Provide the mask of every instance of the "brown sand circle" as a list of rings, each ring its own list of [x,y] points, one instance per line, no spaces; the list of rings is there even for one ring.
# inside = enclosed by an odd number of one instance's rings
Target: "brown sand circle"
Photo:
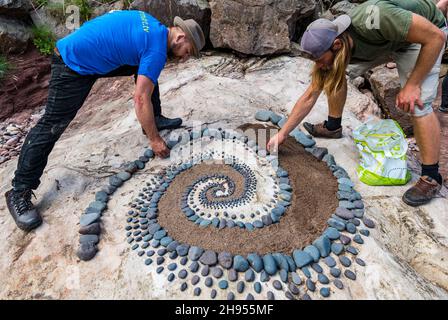
[[[238,227],[219,229],[213,226],[202,228],[187,219],[181,209],[181,197],[183,193],[195,180],[207,174],[225,174],[234,180],[237,189],[241,189],[243,181],[242,176],[229,166],[221,164],[210,165],[206,164],[199,164],[177,175],[159,202],[159,213],[158,222],[167,232],[170,237],[178,242],[200,247],[217,252],[229,252],[233,254],[246,255],[250,253],[256,253],[260,255],[276,252],[291,254],[293,250],[300,248],[312,243],[327,227],[326,222],[338,205],[336,194],[338,188],[337,181],[325,163],[316,159],[292,138],[288,138],[286,142],[280,147],[279,154],[280,166],[288,171],[293,193],[291,205],[281,218],[279,223],[250,231]],[[260,125],[247,124],[239,128],[244,130],[248,128],[257,129],[267,127]]]

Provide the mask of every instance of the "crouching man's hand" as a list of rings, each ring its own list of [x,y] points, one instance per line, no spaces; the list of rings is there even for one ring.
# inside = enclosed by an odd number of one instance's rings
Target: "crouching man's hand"
[[[267,148],[268,150],[271,154],[279,152],[278,151],[279,145],[281,145],[285,141],[287,137],[280,132],[279,132],[270,139],[267,145]]]
[[[169,156],[170,152],[170,150],[167,146],[164,140],[159,136],[154,139],[152,139],[151,143],[151,147],[155,155],[161,158],[165,158]]]

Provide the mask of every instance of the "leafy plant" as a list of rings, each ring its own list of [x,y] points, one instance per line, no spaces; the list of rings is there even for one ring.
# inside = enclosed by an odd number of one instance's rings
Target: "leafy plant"
[[[2,56],[0,56],[0,79],[1,81],[9,70],[10,70],[11,66],[7,60],[6,57]]]
[[[42,54],[47,55],[51,54],[53,51],[55,44],[56,39],[54,35],[50,29],[46,26],[36,26],[32,28],[33,36],[33,42],[36,47]]]
[[[80,17],[83,22],[88,21],[90,18],[93,10],[92,9],[89,4],[87,0],[70,0],[66,2],[67,7],[69,5],[75,5],[79,7],[80,11]]]

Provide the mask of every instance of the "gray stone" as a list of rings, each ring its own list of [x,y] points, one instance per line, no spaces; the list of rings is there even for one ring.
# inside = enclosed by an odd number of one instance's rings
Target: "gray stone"
[[[243,257],[239,255],[235,255],[237,256],[234,256],[233,265],[233,269],[234,269],[239,272],[244,272],[249,268],[249,264],[247,260]]]
[[[176,247],[176,251],[180,257],[181,255],[182,257],[187,255],[190,247],[188,244],[181,244]]]
[[[88,214],[85,214],[81,216],[80,221],[80,225],[82,226],[86,226],[91,224],[95,222],[100,218],[100,214],[98,213],[92,213]]]
[[[100,191],[95,194],[95,200],[100,202],[105,203],[109,200],[108,194],[104,191]]]
[[[230,269],[228,273],[228,277],[229,281],[233,282],[237,281],[238,277],[238,272],[234,269]]]
[[[277,266],[275,260],[271,254],[267,254],[263,256],[262,260],[263,260],[264,269],[268,275],[274,275],[277,271]]]
[[[334,254],[339,255],[344,251],[344,246],[340,243],[332,243],[331,248],[331,250]]]
[[[24,22],[14,19],[0,16],[0,53],[5,54],[20,53],[25,52],[27,48],[32,37],[30,30]]]
[[[273,287],[277,290],[282,290],[283,288],[283,287],[280,281],[276,280],[274,280],[273,283]]]
[[[263,262],[259,255],[255,254],[256,253],[252,253],[247,256],[247,259],[252,268],[257,272],[261,272],[261,271],[263,268]]]
[[[99,235],[101,232],[101,228],[99,223],[92,223],[92,224],[85,226],[81,226],[80,230],[79,228],[79,233],[85,235],[90,234]]]
[[[364,217],[363,220],[362,220],[365,226],[372,229],[373,228],[375,228],[375,223],[370,219],[366,217]]]
[[[346,270],[345,269],[344,274],[348,279],[355,281],[353,280],[356,280],[356,274],[350,270]]]
[[[248,269],[245,274],[245,279],[247,282],[251,282],[254,281],[255,277],[255,274],[253,270],[252,269]]]
[[[328,256],[331,250],[331,243],[328,237],[326,236],[321,236],[313,242],[313,244],[319,251],[321,255],[321,257],[325,257]]]
[[[310,246],[305,247],[303,251],[307,253],[312,257],[314,262],[318,262],[320,258],[320,253],[318,249],[314,246],[312,245],[308,245]]]
[[[218,261],[221,266],[226,269],[230,269],[232,266],[233,261],[233,257],[230,253],[226,252],[220,252],[218,255]]]
[[[121,186],[123,184],[123,180],[121,179],[116,175],[109,177],[109,181],[110,185],[111,185],[117,188]]]
[[[218,279],[222,277],[223,273],[222,269],[218,267],[215,267],[211,269],[212,271],[212,276]]]
[[[299,250],[294,250],[293,255],[294,260],[297,267],[300,268],[310,264],[310,263],[314,261],[312,257],[306,252]]]
[[[78,251],[77,249],[77,254],[78,258],[84,261],[88,261],[94,258],[98,250],[94,243],[90,242],[86,242],[88,243],[84,243],[80,244]]]
[[[81,244],[86,243],[90,243],[97,244],[99,242],[99,238],[98,235],[88,234],[90,235],[81,235],[79,238],[79,243]]]
[[[216,252],[215,252],[211,250],[206,250],[201,256],[199,260],[201,263],[206,265],[213,266],[217,264],[217,257]]]
[[[343,207],[338,207],[335,212],[335,214],[341,218],[348,220],[353,219],[355,217],[353,212]]]
[[[188,256],[190,260],[195,261],[199,260],[204,251],[203,249],[195,246],[191,246],[189,250]]]
[[[341,290],[344,288],[342,281],[338,279],[335,279],[333,282],[336,287]]]
[[[265,122],[269,121],[271,116],[273,112],[268,110],[260,110],[255,113],[255,119],[259,121],[263,121]]]

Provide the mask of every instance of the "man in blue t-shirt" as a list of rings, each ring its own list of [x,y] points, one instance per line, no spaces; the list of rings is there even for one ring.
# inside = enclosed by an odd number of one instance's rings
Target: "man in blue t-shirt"
[[[169,149],[159,134],[158,129],[180,126],[181,120],[173,120],[162,117],[160,113],[160,102],[157,81],[168,57],[185,62],[191,55],[199,57],[199,53],[205,44],[204,35],[199,25],[193,20],[183,20],[177,16],[174,20],[174,27],[167,28],[149,14],[141,11],[115,11],[96,18],[86,23],[78,30],[57,42],[52,61],[52,72],[47,103],[45,113],[35,127],[30,130],[23,145],[14,178],[12,182],[13,188],[5,194],[8,208],[18,227],[26,231],[32,230],[41,224],[42,218],[31,202],[32,190],[37,188],[50,153],[59,138],[83,104],[97,78],[130,75],[135,75],[136,87],[134,96],[136,116],[148,138],[153,151],[157,156],[168,157]]]

